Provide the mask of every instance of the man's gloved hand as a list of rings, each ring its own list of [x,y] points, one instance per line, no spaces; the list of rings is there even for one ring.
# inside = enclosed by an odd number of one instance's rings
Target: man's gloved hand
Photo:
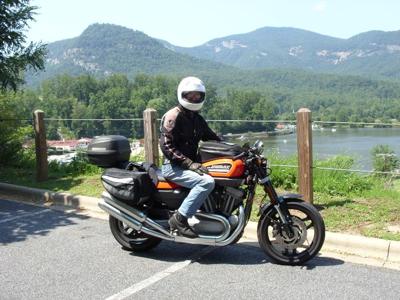
[[[189,167],[189,170],[191,170],[201,175],[206,174],[208,174],[209,173],[207,168],[202,166],[200,163],[193,162]]]
[[[202,164],[195,162],[194,162],[188,158],[183,161],[182,166],[187,169],[195,172],[199,174],[200,175],[207,174],[209,173],[207,168],[202,166]]]

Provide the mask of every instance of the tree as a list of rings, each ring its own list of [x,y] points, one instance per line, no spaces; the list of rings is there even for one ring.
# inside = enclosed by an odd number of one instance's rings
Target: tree
[[[0,92],[0,146],[0,166],[12,164],[19,160],[17,158],[20,153],[22,146],[26,136],[32,134],[32,126],[21,118],[23,118],[22,112],[19,108],[17,100],[20,96],[20,93],[8,93]]]
[[[46,52],[45,45],[31,42],[26,46],[26,40],[25,31],[29,21],[34,20],[33,16],[36,7],[29,5],[30,0],[2,0],[0,7],[0,88],[4,90],[9,88],[16,90],[19,84],[23,83],[22,72],[30,68],[36,71],[44,69],[44,56]]]
[[[26,44],[26,40],[25,31],[29,21],[33,20],[34,10],[37,8],[29,5],[29,0],[1,0],[0,5],[0,108],[0,143],[2,146],[0,152],[0,165],[4,165],[19,161],[18,157],[21,152],[23,142],[26,136],[31,134],[28,128],[21,118],[26,118],[21,111],[22,102],[18,99],[21,95],[9,91],[11,88],[15,92],[20,84],[23,82],[23,72],[27,69],[40,70],[44,68],[44,64],[45,46],[39,43],[34,43]]]

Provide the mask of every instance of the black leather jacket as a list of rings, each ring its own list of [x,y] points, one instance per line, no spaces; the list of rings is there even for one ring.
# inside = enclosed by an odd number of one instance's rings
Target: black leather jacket
[[[177,106],[168,111],[163,117],[161,121],[160,132],[160,147],[166,159],[167,159],[173,164],[182,165],[183,161],[188,158],[193,161],[197,161],[197,153],[199,141],[215,140],[219,141],[221,140],[209,127],[207,123],[204,119],[198,112],[194,112],[186,109],[181,106]]]

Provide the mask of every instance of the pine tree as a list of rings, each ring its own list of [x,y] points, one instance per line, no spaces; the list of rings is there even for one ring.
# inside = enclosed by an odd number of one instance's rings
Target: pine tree
[[[28,25],[28,21],[35,20],[33,18],[36,7],[29,5],[30,0],[2,0],[0,7],[0,89],[5,90],[9,88],[16,90],[19,84],[23,83],[22,75],[24,70],[31,68],[36,71],[44,69],[44,57],[46,50],[45,46],[40,43],[36,43],[30,42],[27,46],[25,32]]]

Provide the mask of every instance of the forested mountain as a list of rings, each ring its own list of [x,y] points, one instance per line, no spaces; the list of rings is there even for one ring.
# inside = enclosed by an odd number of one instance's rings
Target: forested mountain
[[[106,24],[92,24],[81,35],[75,38],[48,44],[48,53],[46,61],[46,71],[34,74],[28,73],[26,78],[29,85],[37,85],[44,79],[52,78],[56,75],[65,74],[73,75],[92,74],[99,78],[118,73],[123,73],[131,78],[138,73],[155,74],[169,74],[182,75],[186,74],[201,75],[233,72],[235,68],[178,53],[167,49],[158,41],[141,32],[132,30],[121,26]]]
[[[164,41],[164,46],[177,52],[246,69],[285,68],[293,68],[330,73],[359,75],[371,77],[379,77],[400,78],[400,31],[389,32],[377,31],[366,32],[347,39],[334,38],[308,31],[292,28],[282,28],[264,27],[249,33],[229,36],[212,40],[200,46],[188,48],[174,46]]]
[[[213,40],[197,47],[187,48],[174,46],[166,41],[154,39],[141,32],[112,24],[92,24],[78,37],[49,44],[46,68],[46,72],[34,74],[28,72],[27,77],[28,84],[37,86],[42,80],[61,74],[79,75],[84,74],[92,74],[99,78],[117,73],[124,73],[130,78],[139,73],[173,75],[180,76],[190,74],[212,79],[230,78],[232,75],[253,81],[254,77],[249,70],[275,69],[284,70],[299,70],[350,75],[360,75],[371,78],[383,78],[400,79],[400,31],[392,32],[373,31],[357,35],[349,39],[339,39],[299,29],[265,27],[246,34],[234,35]]]

